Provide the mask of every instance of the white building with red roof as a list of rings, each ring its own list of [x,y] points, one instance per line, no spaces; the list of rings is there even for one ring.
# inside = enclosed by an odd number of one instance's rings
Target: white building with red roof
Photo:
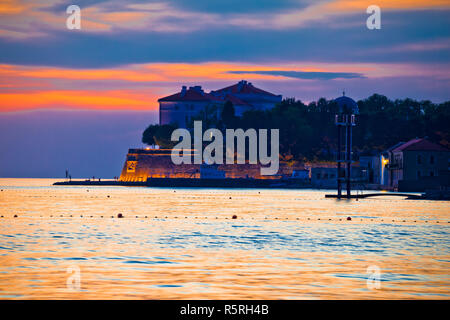
[[[180,92],[160,99],[158,101],[160,105],[159,112],[159,121],[161,125],[168,124],[176,124],[180,127],[186,127],[193,117],[197,116],[203,112],[208,112],[208,107],[217,106],[216,112],[219,114],[222,107],[228,101],[232,103],[234,107],[236,116],[241,116],[245,111],[254,110],[269,110],[282,100],[282,96],[271,93],[258,88],[254,87],[252,83],[243,80],[234,85],[207,93],[199,86],[187,87],[183,86]]]

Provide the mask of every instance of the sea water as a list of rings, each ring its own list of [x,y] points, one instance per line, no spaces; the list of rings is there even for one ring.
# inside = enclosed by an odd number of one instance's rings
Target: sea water
[[[323,195],[334,191],[263,189],[187,189],[124,187],[52,186],[52,179],[0,179],[0,299],[309,299],[397,299],[426,298],[449,299],[450,292],[450,203],[442,201],[409,200],[399,197],[382,197],[353,200],[326,199]],[[377,275],[378,287],[369,285],[372,270],[380,270]],[[120,212],[124,218],[116,218]]]

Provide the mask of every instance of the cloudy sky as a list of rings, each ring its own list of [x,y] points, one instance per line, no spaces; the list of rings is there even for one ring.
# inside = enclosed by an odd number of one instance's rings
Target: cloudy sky
[[[375,93],[381,93],[393,99],[409,97],[439,102],[450,100],[450,4],[448,0],[379,0],[375,1],[345,0],[164,0],[147,1],[133,0],[90,0],[50,1],[0,0],[0,149],[4,151],[0,157],[0,176],[27,176],[54,177],[63,175],[67,166],[77,176],[110,176],[119,175],[126,148],[140,146],[140,134],[147,124],[156,121],[157,98],[177,92],[181,86],[199,84],[209,91],[245,79],[266,90],[307,102],[321,97],[334,98],[344,90],[357,100]],[[68,30],[66,26],[66,9],[71,3],[81,7],[81,30]],[[370,30],[366,28],[367,7],[373,4],[381,8],[381,30]],[[30,157],[35,164],[29,166]],[[95,155],[97,149],[103,156]]]

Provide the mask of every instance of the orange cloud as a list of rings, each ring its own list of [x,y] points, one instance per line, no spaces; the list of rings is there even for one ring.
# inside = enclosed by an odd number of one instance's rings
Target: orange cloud
[[[0,93],[0,112],[17,111],[36,109],[51,109],[55,108],[62,109],[82,109],[105,110],[156,110],[157,106],[156,101],[158,96],[149,91],[145,94],[134,93],[125,91],[110,91],[98,92],[75,90],[77,91],[60,90],[62,91],[47,91],[33,92],[11,93]]]
[[[155,63],[125,66],[121,68],[81,69],[30,66],[0,65],[0,112],[5,112],[21,110],[50,108],[128,110],[156,110],[158,106],[157,99],[165,95],[174,93],[183,84],[195,83],[200,84],[217,81],[226,81],[235,82],[243,78],[253,81],[259,80],[272,81],[302,81],[306,86],[309,80],[294,79],[280,75],[264,75],[252,73],[254,71],[346,72],[361,73],[365,76],[371,78],[397,76],[431,75],[447,79],[446,69],[439,66],[400,64],[343,63],[318,63],[305,61],[274,65],[212,62],[196,64],[178,63]],[[112,80],[121,81],[116,83],[114,87],[120,86],[120,90],[111,89]],[[234,74],[229,71],[246,71],[246,74]],[[142,88],[143,82],[146,87]]]
[[[139,65],[132,65],[120,68],[104,69],[76,69],[49,67],[22,66],[0,65],[0,78],[9,77],[18,77],[48,79],[89,80],[120,80],[134,82],[190,81],[199,79],[214,80],[239,79],[240,75],[229,74],[227,71],[245,69],[246,70],[270,70],[274,68],[269,66],[220,63],[211,62],[211,63],[192,64],[172,63],[155,63]],[[274,77],[269,75],[257,75],[254,79],[274,79]]]
[[[0,14],[17,14],[21,13],[27,9],[27,6],[20,4],[16,1],[12,0],[0,0]]]
[[[224,15],[181,9],[162,1],[157,3],[141,4],[126,4],[102,2],[90,7],[82,8],[82,30],[89,32],[113,32],[118,29],[164,32],[188,32],[220,26],[235,26],[243,28],[264,29],[282,29],[306,26],[308,22],[326,19],[330,16],[345,14],[349,12],[364,12],[371,3],[364,0],[336,0],[324,2],[313,2],[305,8],[293,8],[287,11],[274,11],[270,13],[248,13],[244,14],[237,12]],[[0,0],[0,14],[4,30],[0,30],[0,36],[15,38],[23,38],[46,35],[49,30],[64,30],[67,15],[53,12],[45,9],[50,5],[45,1],[27,2],[16,0]],[[377,0],[374,4],[380,6],[382,10],[402,10],[440,8],[450,8],[449,0]],[[35,27],[38,25],[46,26],[43,31]]]
[[[387,10],[396,9],[408,10],[411,9],[426,9],[424,8],[450,7],[450,2],[447,0],[394,0],[396,1],[388,0],[378,0],[371,3],[365,0],[337,0],[326,5],[330,10],[341,11],[365,11],[369,5],[374,4],[378,6],[382,9],[389,9]]]

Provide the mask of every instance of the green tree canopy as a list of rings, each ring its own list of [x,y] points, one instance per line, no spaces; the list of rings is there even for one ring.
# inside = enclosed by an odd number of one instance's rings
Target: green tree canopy
[[[178,127],[170,124],[164,125],[151,125],[144,130],[142,138],[142,142],[148,145],[157,145],[163,148],[172,148],[175,143],[171,141],[171,135],[173,131]]]
[[[230,127],[232,126],[235,120],[235,111],[233,103],[227,100],[223,107],[222,113],[221,114],[221,118],[226,127]]]
[[[284,100],[271,110],[263,111],[247,111],[240,117],[235,117],[234,108],[231,102],[225,103],[221,115],[222,119],[216,119],[217,109],[213,112],[214,116],[199,115],[199,119],[203,120],[203,131],[212,127],[222,129],[229,128],[280,129],[280,153],[284,156],[292,156],[297,160],[333,160],[336,151],[337,141],[337,130],[334,122],[334,118],[337,111],[337,105],[334,100],[320,99],[307,105],[299,100],[289,98]],[[359,154],[376,154],[388,148],[401,141],[406,141],[418,137],[426,137],[430,140],[450,148],[450,102],[435,104],[427,100],[423,101],[418,101],[411,99],[398,99],[393,101],[380,94],[375,94],[358,102],[360,114],[356,118],[356,125],[353,137],[354,153]],[[171,147],[170,134],[176,127],[168,125],[163,126],[151,125],[144,132],[142,142],[149,144],[157,144],[163,147]]]

